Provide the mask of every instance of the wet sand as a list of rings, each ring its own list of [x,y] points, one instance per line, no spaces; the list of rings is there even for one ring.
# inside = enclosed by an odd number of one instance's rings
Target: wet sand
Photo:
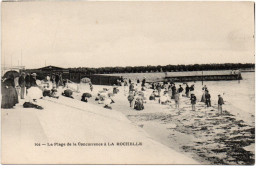
[[[228,164],[232,165],[237,164],[252,165],[255,161],[254,142],[255,144],[255,129],[254,124],[248,124],[231,113],[225,110],[225,104],[223,107],[223,114],[218,113],[217,104],[213,102],[212,107],[206,108],[205,103],[197,102],[196,107],[196,111],[191,111],[191,106],[189,98],[183,97],[181,99],[181,105],[179,110],[175,109],[175,104],[173,100],[167,105],[162,105],[158,103],[158,100],[154,101],[148,101],[144,104],[145,109],[141,111],[137,111],[129,107],[127,96],[123,94],[123,87],[119,87],[120,92],[113,97],[116,103],[112,104],[112,108],[125,114],[131,122],[144,129],[151,138],[163,144],[196,160],[203,164]],[[89,103],[97,104],[94,100],[94,98],[89,99]],[[147,95],[153,91],[149,89],[144,93]],[[99,85],[97,88],[101,88]]]

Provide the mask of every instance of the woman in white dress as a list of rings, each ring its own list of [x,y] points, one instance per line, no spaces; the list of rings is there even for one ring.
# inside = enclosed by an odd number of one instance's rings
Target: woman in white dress
[[[26,99],[26,100],[30,102],[32,101],[36,101],[36,100],[41,98],[42,96],[43,98],[43,89],[42,91],[43,87],[41,86],[41,82],[40,80],[36,80],[36,73],[33,73],[32,76],[32,83],[31,81],[32,86],[28,89],[28,93]]]

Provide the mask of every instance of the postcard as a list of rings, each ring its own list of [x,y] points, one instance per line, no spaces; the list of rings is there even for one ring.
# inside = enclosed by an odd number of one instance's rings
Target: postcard
[[[255,15],[255,2],[237,1],[214,2],[204,1],[79,1],[3,1],[2,9],[1,98],[1,164],[180,164],[221,165],[255,165]]]

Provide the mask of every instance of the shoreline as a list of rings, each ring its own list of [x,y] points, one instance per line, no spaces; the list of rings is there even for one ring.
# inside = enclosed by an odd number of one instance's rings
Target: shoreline
[[[112,109],[119,111],[123,114],[133,123],[144,130],[151,138],[184,155],[192,158],[202,164],[243,164],[250,165],[254,164],[254,150],[251,148],[254,147],[255,132],[255,128],[239,118],[224,109],[223,114],[221,115],[217,113],[217,107],[216,103],[212,103],[212,107],[206,108],[204,103],[198,102],[196,105],[196,112],[191,111],[191,107],[189,99],[185,97],[180,98],[182,103],[179,111],[175,110],[173,100],[170,105],[161,105],[156,101],[147,101],[146,105],[144,103],[145,109],[141,111],[137,111],[129,107],[127,99],[122,92],[120,92],[114,96],[115,104],[112,104]],[[91,98],[88,103],[97,104]],[[122,91],[123,87],[118,89]],[[238,150],[237,154],[233,153]],[[239,141],[242,142],[240,145]]]
[[[137,111],[130,107],[127,98],[128,93],[124,91],[124,87],[119,87],[119,93],[113,96],[114,104],[112,104],[112,110],[105,109],[103,104],[98,104],[95,100],[96,93],[105,87],[110,89],[114,88],[110,86],[99,86],[95,85],[92,93],[86,88],[81,90],[92,94],[87,103],[79,101],[83,92],[74,92],[73,95],[74,99],[71,99],[60,96],[60,99],[48,98],[42,100],[49,103],[45,103],[46,107],[49,104],[56,104],[57,108],[66,107],[72,110],[78,111],[82,113],[87,112],[93,116],[97,115],[101,117],[112,118],[128,119],[129,123],[140,129],[148,138],[161,144],[186,157],[194,160],[201,164],[241,164],[250,165],[254,164],[254,150],[255,128],[224,109],[224,113],[221,115],[217,113],[217,106],[214,100],[212,103],[212,107],[206,108],[204,103],[197,102],[196,107],[196,111],[191,111],[191,107],[189,98],[181,97],[181,103],[179,111],[175,109],[175,104],[173,100],[169,105],[162,105],[158,103],[158,100],[153,101],[147,100],[144,105],[145,109],[141,111]],[[150,88],[145,93],[146,98],[152,91]],[[116,114],[113,114],[114,110],[120,114]],[[29,110],[32,112],[35,110],[31,109]],[[120,123],[126,120],[120,121]],[[23,109],[22,111],[27,111]],[[115,116],[120,115],[120,117]],[[131,146],[135,147],[139,146]]]

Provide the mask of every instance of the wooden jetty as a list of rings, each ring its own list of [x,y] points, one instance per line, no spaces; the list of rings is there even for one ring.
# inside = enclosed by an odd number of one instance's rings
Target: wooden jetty
[[[170,82],[168,81],[179,82],[198,81],[215,81],[226,80],[224,81],[231,80],[242,80],[242,76],[240,71],[233,71],[227,70],[229,71],[203,71],[185,72],[180,72],[172,73],[174,72],[167,73],[165,77],[165,81]]]
[[[146,78],[146,82],[150,83],[155,82],[179,82],[200,81],[205,81],[236,80],[242,80],[241,72],[237,70],[235,71],[228,70],[224,70],[222,71],[199,71],[171,72],[165,72],[143,73],[125,73],[103,74],[98,74],[90,76],[89,77],[91,80],[93,84],[106,85],[112,85],[117,83],[117,80],[124,78],[131,79],[133,83],[134,81],[135,83],[138,78],[140,81],[145,77]]]

